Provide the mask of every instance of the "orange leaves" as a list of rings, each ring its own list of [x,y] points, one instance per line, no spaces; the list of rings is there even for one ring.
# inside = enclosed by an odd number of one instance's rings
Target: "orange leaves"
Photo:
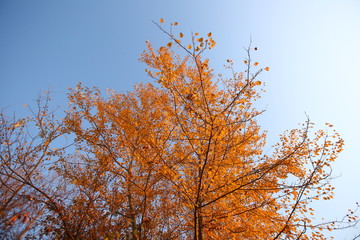
[[[162,23],[164,23],[164,19],[162,18],[160,18],[159,22]]]
[[[194,53],[203,50],[208,49],[212,49],[216,44],[216,42],[211,38],[212,34],[210,31],[206,36],[208,37],[206,38],[202,37],[198,37],[199,35],[199,33],[194,33],[192,37],[192,41],[191,44],[183,45],[181,44],[180,40],[175,39],[173,34],[170,34],[171,38],[173,38],[174,41],[184,48],[189,49],[187,50],[194,49]],[[179,34],[180,39],[184,37],[184,35],[181,31]],[[178,25],[176,21],[175,23],[171,24],[175,26]],[[165,31],[164,28],[163,31]],[[191,45],[191,47],[188,46]]]
[[[191,43],[186,45],[186,44],[183,45],[179,39],[174,38],[174,34],[172,32],[172,28],[169,33],[167,33],[172,39],[172,40],[183,48],[189,50],[194,49],[193,53],[194,55],[196,51],[197,52],[207,49],[212,49],[216,44],[216,42],[211,38],[212,34],[211,32],[207,33],[207,38],[202,37],[198,37],[200,33],[194,33],[192,37],[192,41]],[[180,31],[179,36],[180,39],[184,37],[184,34]],[[173,22],[175,23],[171,23],[171,26],[177,26],[179,22]],[[167,47],[171,47],[172,45],[173,44],[169,43],[168,42]],[[159,28],[163,30],[162,31],[166,32],[166,30],[159,26]],[[161,17],[160,22],[161,23],[165,22],[164,21]]]
[[[209,49],[215,48],[213,47],[217,44],[216,43],[211,37],[208,39],[209,47]]]
[[[74,150],[61,156],[61,148],[43,140],[42,147],[59,155],[60,166],[57,173],[74,189],[64,202],[71,204],[62,208],[72,213],[61,219],[71,219],[69,226],[79,218],[85,220],[80,225],[93,226],[99,234],[93,239],[103,239],[111,231],[117,239],[127,238],[132,234],[144,234],[136,238],[143,239],[161,236],[171,239],[192,239],[194,231],[202,234],[201,239],[255,239],[272,239],[279,234],[279,238],[297,239],[305,224],[310,230],[314,210],[306,206],[309,201],[332,198],[333,187],[329,183],[330,163],[335,160],[342,149],[343,141],[333,129],[311,133],[313,125],[308,121],[300,128],[285,132],[271,151],[263,151],[266,145],[266,134],[256,120],[263,110],[256,110],[254,102],[260,98],[262,82],[257,77],[264,71],[269,71],[269,67],[261,68],[259,62],[252,61],[249,48],[244,62],[246,72],[235,72],[236,61],[227,60],[228,73],[217,75],[211,67],[211,61],[206,56],[206,51],[216,46],[211,33],[203,35],[196,33],[185,39],[183,33],[172,33],[178,22],[173,22],[168,32],[156,23],[171,41],[156,49],[147,41],[147,49],[139,59],[149,67],[146,71],[156,84],[137,84],[132,91],[119,93],[109,90],[109,97],[102,96],[99,90],[87,88],[79,84],[69,95],[69,109],[61,130],[74,136]],[[119,212],[104,220],[104,211]],[[164,233],[164,226],[169,226],[170,221],[171,231]],[[19,130],[15,121],[10,129]],[[11,141],[4,141],[7,149]],[[45,130],[40,136],[49,136]],[[40,180],[39,176],[31,176],[35,180]],[[304,234],[304,239],[311,237]]]
[[[256,81],[253,83],[257,86],[261,85],[263,83],[260,81]]]
[[[215,45],[209,33],[206,38],[200,37],[195,33],[190,44],[180,46],[188,50],[194,49],[186,60],[172,52],[168,52],[169,56],[165,58],[162,54],[155,54],[154,50],[144,54],[143,59],[153,67],[160,71],[158,77],[162,85],[171,97],[173,104],[173,109],[169,114],[170,119],[176,119],[171,121],[174,125],[174,129],[178,129],[176,136],[177,141],[175,151],[167,161],[174,161],[174,159],[187,159],[180,163],[177,172],[173,172],[163,165],[161,173],[174,181],[178,184],[177,192],[189,195],[189,199],[196,199],[195,195],[200,195],[207,199],[203,204],[218,210],[208,213],[217,214],[229,212],[228,203],[234,209],[247,208],[238,201],[236,195],[227,193],[242,187],[235,179],[240,178],[238,169],[242,174],[251,176],[243,179],[242,182],[250,182],[255,179],[250,173],[256,165],[253,161],[261,152],[261,148],[264,144],[265,134],[261,134],[259,126],[252,119],[260,113],[252,108],[252,103],[258,96],[254,86],[262,85],[261,81],[255,80],[245,80],[243,74],[236,74],[236,79],[223,80],[226,90],[220,89],[217,85],[218,80],[211,73],[209,66],[209,60],[202,60],[200,55],[193,53],[202,51]],[[260,215],[270,218],[258,220],[271,225],[275,225],[270,220],[278,217],[273,211],[265,211]],[[228,217],[220,221],[233,231],[239,226],[233,223],[240,219]],[[270,182],[274,182],[273,178],[285,178],[287,172],[284,168],[284,176],[274,173],[263,187],[276,188],[275,184],[270,186]],[[182,204],[183,208],[191,212],[197,204],[186,200]],[[255,203],[263,201],[255,195],[250,194],[246,197]],[[238,237],[246,238],[247,234],[252,234],[257,229],[249,226],[249,230]],[[218,230],[223,236],[230,236],[226,229]],[[195,184],[200,181],[193,181],[202,177],[202,187]],[[197,168],[205,170],[198,176]],[[190,219],[188,225],[192,227],[194,219]],[[267,169],[270,165],[264,165],[262,169]],[[227,63],[234,64],[229,59]],[[211,147],[206,146],[208,141]],[[162,53],[166,50],[162,50],[158,53]],[[245,126],[243,122],[249,122]],[[271,201],[271,193],[268,200]],[[180,38],[184,36],[181,32]],[[258,166],[260,170],[263,166]],[[223,205],[223,201],[228,204]]]

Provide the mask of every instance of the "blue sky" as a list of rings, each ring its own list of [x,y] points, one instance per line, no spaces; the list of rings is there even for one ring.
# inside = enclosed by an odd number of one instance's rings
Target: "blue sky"
[[[118,1],[71,0],[53,1],[0,0],[0,107],[7,113],[17,112],[20,116],[24,111],[23,104],[32,105],[39,92],[52,89],[55,104],[66,107],[66,93],[68,87],[73,87],[79,81],[88,86],[96,86],[102,89],[110,88],[119,91],[130,90],[135,82],[151,81],[144,72],[145,64],[138,62],[139,55],[145,48],[145,41],[149,40],[156,45],[167,43],[167,39],[151,21],[162,17],[167,22],[179,21],[178,29],[185,33],[198,32],[203,33],[212,32],[217,45],[211,53],[211,60],[217,71],[224,71],[221,67],[229,57],[240,64],[244,57],[244,47],[248,45],[251,36],[253,44],[260,48],[252,58],[272,69],[259,77],[266,83],[266,91],[259,105],[266,107],[267,111],[261,118],[261,123],[269,133],[269,143],[275,143],[277,136],[285,130],[298,127],[297,124],[306,120],[305,111],[321,129],[326,121],[332,123],[345,140],[345,150],[334,166],[334,174],[342,176],[334,181],[337,188],[335,200],[319,204],[318,216],[339,217],[360,199],[360,158],[358,154],[360,130],[359,90],[360,84],[360,0],[256,0],[190,1],[148,0]],[[338,233],[336,239],[350,239],[354,234],[354,230],[347,233]]]

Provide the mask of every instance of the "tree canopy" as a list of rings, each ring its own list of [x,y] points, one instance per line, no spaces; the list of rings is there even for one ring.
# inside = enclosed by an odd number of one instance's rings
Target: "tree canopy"
[[[315,222],[312,201],[333,199],[333,188],[331,184],[331,164],[342,150],[344,142],[331,124],[327,124],[325,130],[316,131],[308,118],[300,128],[286,131],[273,146],[269,153],[264,153],[266,133],[258,124],[257,117],[265,111],[254,108],[254,102],[260,98],[263,84],[258,78],[261,72],[271,70],[252,60],[251,55],[258,48],[249,46],[246,50],[243,71],[236,71],[233,61],[227,60],[225,74],[215,74],[205,53],[216,46],[211,33],[201,36],[197,33],[192,34],[187,44],[183,33],[174,33],[177,23],[171,23],[170,30],[165,30],[162,18],[159,24],[155,23],[169,39],[168,43],[157,49],[149,42],[140,60],[148,66],[147,73],[155,82],[135,85],[134,90],[123,94],[111,90],[105,97],[99,89],[86,87],[80,83],[68,93],[69,106],[63,119],[56,121],[56,114],[49,109],[48,95],[38,101],[38,110],[32,110],[32,116],[24,119],[13,119],[1,114],[1,164],[0,175],[1,179],[0,234],[9,239],[27,238],[32,239],[215,239],[325,239],[323,231],[353,226],[358,221],[352,210],[340,221]]]

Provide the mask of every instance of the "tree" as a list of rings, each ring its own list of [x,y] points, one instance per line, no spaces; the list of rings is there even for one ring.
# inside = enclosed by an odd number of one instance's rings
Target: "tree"
[[[171,32],[167,32],[158,25],[172,40],[167,46],[155,51],[150,44],[141,59],[156,72],[147,71],[165,90],[171,99],[171,121],[175,131],[172,141],[177,145],[168,159],[164,159],[175,177],[168,176],[177,192],[177,197],[181,199],[187,228],[186,235],[196,239],[223,237],[241,239],[274,239],[285,238],[294,239],[307,237],[305,233],[308,226],[314,228],[306,212],[313,210],[307,204],[319,198],[328,199],[332,198],[332,188],[329,182],[330,172],[328,168],[342,149],[343,141],[335,131],[332,135],[323,131],[315,132],[313,138],[310,137],[311,122],[307,121],[302,128],[289,131],[282,136],[273,153],[269,156],[262,154],[266,136],[257,124],[256,117],[261,113],[252,107],[252,103],[259,97],[256,87],[262,84],[256,78],[264,70],[270,68],[260,68],[252,75],[251,67],[259,65],[250,58],[252,49],[248,47],[245,74],[234,72],[232,61],[228,61],[232,75],[229,79],[217,78],[209,67],[209,60],[201,58],[204,51],[213,47],[215,43],[209,33],[206,39],[193,34],[191,44],[186,47]],[[185,51],[186,57],[182,58],[170,50],[172,45],[176,45]],[[322,233],[315,231],[311,234],[311,239],[322,238]],[[174,158],[176,152],[179,156]],[[180,32],[179,37],[184,37]]]
[[[0,193],[1,191],[0,212],[1,219],[0,224],[0,235],[5,239],[21,239],[31,230],[42,228],[47,215],[49,214],[49,207],[55,203],[56,190],[56,186],[45,182],[50,181],[56,182],[54,176],[49,168],[49,163],[54,163],[54,158],[58,150],[51,147],[53,143],[61,134],[60,130],[61,124],[54,119],[54,113],[49,111],[48,103],[50,99],[48,93],[44,96],[40,96],[37,101],[37,108],[34,110],[30,108],[32,115],[25,118],[16,119],[15,117],[10,118],[1,113],[0,142]]]
[[[122,217],[122,226],[129,230],[124,234],[132,239],[144,239],[155,236],[165,239],[215,239],[222,238],[247,239],[322,239],[324,235],[320,231],[325,228],[332,229],[335,223],[313,224],[311,218],[314,210],[308,204],[321,198],[327,200],[333,197],[333,188],[330,184],[330,163],[336,159],[343,146],[343,141],[329,123],[328,130],[311,133],[312,124],[308,119],[301,129],[294,129],[282,135],[272,154],[266,155],[262,153],[266,136],[256,121],[256,117],[263,112],[253,108],[253,102],[260,97],[258,88],[263,84],[256,79],[262,71],[269,71],[268,67],[257,69],[254,74],[250,71],[259,64],[251,59],[251,48],[247,48],[246,73],[235,73],[232,60],[227,60],[231,77],[216,76],[209,66],[209,60],[203,57],[205,51],[216,45],[209,32],[206,39],[195,32],[189,45],[180,43],[184,35],[179,32],[179,39],[174,36],[172,29],[168,32],[156,24],[171,40],[167,45],[155,50],[150,43],[140,59],[153,69],[146,72],[157,82],[158,88],[151,84],[137,85],[134,92],[123,94],[112,92],[109,99],[101,99],[99,90],[84,88],[80,85],[70,93],[71,107],[66,124],[81,143],[78,148],[91,154],[91,164],[96,166],[96,171],[112,175],[111,187],[121,196],[122,205],[117,203],[113,206]],[[184,52],[184,56],[176,54],[173,47]],[[350,223],[357,219],[350,214]],[[314,230],[307,234],[309,228]]]
[[[184,35],[180,33],[175,35],[172,28],[178,24],[173,22],[169,31],[156,24],[169,38],[170,42],[156,50],[149,42],[140,60],[148,65],[147,73],[154,79],[155,83],[137,84],[132,92],[120,93],[109,91],[109,97],[103,97],[99,89],[86,87],[79,83],[68,95],[70,104],[63,121],[57,122],[46,112],[42,112],[34,118],[38,123],[38,154],[31,158],[45,168],[36,171],[18,170],[24,168],[33,169],[24,162],[19,162],[19,168],[9,165],[10,157],[2,157],[2,180],[11,191],[8,199],[19,199],[24,195],[19,189],[26,189],[26,196],[36,199],[31,210],[19,200],[11,200],[18,211],[29,211],[37,222],[33,235],[27,231],[29,237],[41,233],[41,238],[62,239],[195,239],[325,239],[321,231],[353,226],[358,220],[352,211],[343,220],[317,223],[311,218],[314,213],[310,202],[322,199],[327,200],[333,198],[333,188],[330,183],[331,177],[331,164],[342,150],[343,141],[331,125],[327,123],[327,130],[313,131],[313,124],[307,119],[300,129],[294,129],[284,133],[270,154],[264,154],[263,149],[266,143],[266,132],[262,131],[256,119],[263,111],[254,108],[254,102],[260,98],[262,84],[257,77],[264,71],[269,71],[268,67],[261,68],[251,58],[251,53],[258,48],[247,47],[244,72],[236,72],[232,60],[227,61],[229,76],[216,74],[204,54],[216,45],[209,32],[206,37],[201,37],[196,33],[191,36],[190,45],[183,43]],[[44,188],[33,177],[45,172],[53,172],[41,178],[57,177],[53,185]],[[60,136],[65,136],[73,142],[70,147],[62,145],[52,151],[48,144]],[[1,146],[11,152],[19,148],[7,143],[15,141],[3,140]],[[1,129],[4,137],[13,127]],[[4,224],[12,222],[12,214],[8,217]],[[20,153],[26,153],[29,148],[20,148]],[[14,162],[21,157],[13,154]]]

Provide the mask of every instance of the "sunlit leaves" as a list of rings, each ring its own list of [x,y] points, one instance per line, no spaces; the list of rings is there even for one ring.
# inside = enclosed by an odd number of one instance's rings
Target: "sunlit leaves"
[[[197,54],[207,48],[211,49],[215,44],[209,33],[205,39],[195,32],[190,44],[180,46],[188,50],[194,49],[194,52],[188,52],[189,57],[185,59],[174,53],[169,54],[160,47],[159,55],[153,55],[156,51],[151,48],[149,53],[144,54],[142,59],[156,70],[151,76],[156,75],[162,85],[172,96],[174,106],[177,110],[172,113],[180,126],[180,137],[189,147],[189,156],[198,156],[194,159],[190,157],[178,157],[188,159],[181,166],[182,171],[175,174],[167,168],[162,169],[163,174],[186,185],[177,185],[177,191],[185,195],[195,196],[200,194],[206,200],[202,203],[204,207],[213,206],[218,211],[227,212],[230,204],[231,209],[247,208],[230,200],[239,195],[228,194],[228,191],[236,191],[241,189],[237,182],[230,179],[237,179],[242,175],[230,174],[237,171],[230,171],[231,167],[239,168],[249,179],[243,181],[252,181],[258,174],[250,174],[253,169],[258,169],[260,176],[262,171],[268,171],[268,175],[261,177],[266,182],[261,188],[278,189],[267,193],[268,202],[274,201],[273,205],[269,203],[269,213],[265,210],[255,210],[261,212],[262,218],[258,220],[265,225],[271,226],[275,233],[282,234],[281,223],[287,217],[273,210],[275,206],[282,209],[284,213],[291,214],[293,203],[298,202],[295,212],[296,216],[287,226],[287,233],[292,232],[296,236],[297,229],[296,224],[299,219],[305,219],[310,226],[312,220],[300,217],[308,212],[306,204],[300,201],[302,195],[300,189],[307,189],[304,195],[309,196],[311,192],[307,180],[311,176],[314,185],[327,178],[325,169],[336,156],[331,156],[325,161],[316,162],[318,167],[316,172],[308,171],[307,167],[309,154],[316,154],[328,147],[337,148],[334,142],[323,145],[317,143],[323,135],[319,133],[312,142],[307,136],[310,124],[303,129],[289,131],[289,135],[284,135],[272,156],[261,156],[261,149],[264,143],[265,134],[260,133],[259,128],[254,121],[245,119],[252,119],[260,113],[252,108],[252,102],[260,97],[254,87],[262,85],[261,81],[256,80],[256,75],[245,78],[243,73],[234,73],[233,78],[221,80],[226,90],[219,90],[213,82],[218,82],[211,73],[208,60],[202,60]],[[233,231],[238,227],[236,218],[227,217],[218,222],[215,217],[211,219],[212,223],[208,228],[213,229],[219,224],[226,224],[227,228]],[[261,230],[242,223],[242,227],[249,229],[248,236],[244,231],[241,235],[243,239],[249,239],[255,234],[263,239],[267,238]],[[325,188],[309,199],[331,199],[331,188]],[[290,175],[299,179],[300,188],[293,188],[285,183]],[[256,204],[262,202],[257,196],[248,192],[247,197],[251,203]],[[243,61],[249,69],[251,65],[258,66],[260,62],[252,62],[250,57]],[[195,211],[193,202],[183,203],[188,212]],[[236,142],[241,142],[244,138],[249,139],[239,147],[230,147],[226,144],[232,142],[231,146],[237,146]],[[233,129],[245,129],[242,136],[234,134]],[[202,188],[191,180],[202,178]],[[214,237],[214,231],[203,232],[208,237]],[[217,230],[223,236],[234,237],[223,231]],[[194,168],[205,169],[200,173],[193,172]],[[207,212],[204,208],[203,214],[215,214],[215,210]],[[217,156],[223,156],[221,163],[216,162]],[[233,61],[227,60],[231,69],[234,65]],[[336,152],[341,150],[341,143],[339,142]],[[211,148],[204,148],[206,140]],[[193,225],[197,221],[195,217],[189,225]],[[246,121],[250,124],[244,127],[242,121]],[[206,139],[203,143],[194,139]],[[275,218],[279,219],[277,224],[273,223]],[[278,193],[282,198],[275,200]],[[269,71],[269,67],[264,67],[264,71]],[[195,189],[208,189],[203,192]],[[258,163],[250,159],[257,158]],[[184,176],[192,176],[189,180]],[[239,116],[233,118],[225,116]],[[197,229],[198,232],[206,229]],[[223,199],[227,204],[222,204]]]
[[[195,187],[197,182],[192,182],[183,177],[177,177],[188,187],[177,185],[176,189],[186,195],[202,196],[205,200],[203,206],[212,206],[219,211],[226,212],[230,204],[232,209],[247,208],[230,200],[233,194],[228,195],[227,191],[236,191],[241,189],[237,182],[230,180],[242,176],[229,174],[231,166],[241,168],[241,173],[249,177],[245,182],[255,178],[255,183],[257,174],[261,175],[262,170],[268,173],[260,178],[266,182],[261,188],[277,189],[264,193],[272,204],[268,204],[269,212],[265,210],[259,210],[263,217],[258,220],[273,229],[275,234],[291,234],[295,238],[298,230],[297,223],[304,221],[311,227],[311,219],[306,218],[306,214],[314,215],[313,211],[307,208],[306,201],[301,197],[306,195],[308,200],[332,199],[332,187],[323,188],[311,196],[313,186],[326,182],[328,175],[326,169],[342,149],[342,141],[322,143],[322,138],[326,137],[323,132],[317,132],[311,141],[308,135],[311,123],[305,124],[303,129],[295,129],[283,135],[272,156],[263,156],[261,150],[264,143],[265,134],[261,134],[257,125],[251,120],[245,129],[242,122],[257,116],[259,112],[252,108],[252,102],[260,97],[255,87],[263,84],[255,78],[262,70],[269,71],[269,67],[262,68],[252,75],[249,70],[251,66],[259,66],[259,62],[253,62],[249,55],[244,62],[247,66],[246,73],[234,73],[231,79],[216,79],[212,74],[208,60],[202,60],[201,55],[205,49],[211,49],[215,45],[210,32],[205,39],[195,32],[190,43],[185,45],[179,44],[182,48],[187,50],[188,57],[184,59],[173,52],[171,56],[161,54],[154,59],[154,49],[143,55],[142,59],[156,70],[151,76],[156,75],[163,87],[167,89],[172,96],[173,103],[177,110],[173,112],[174,116],[181,128],[182,139],[190,146],[188,155],[198,156],[194,159],[185,157],[187,164],[181,164],[183,171],[176,176],[192,176],[191,179],[202,178],[202,186]],[[216,218],[212,218],[212,224],[206,227],[216,229],[215,221],[219,224],[226,224],[227,228],[235,232],[237,219],[229,217],[217,222]],[[263,239],[268,239],[260,229],[252,228],[242,222],[242,227],[249,229],[249,236],[242,232],[241,239],[250,239],[254,234]],[[248,146],[233,149],[225,143],[235,143],[243,137],[249,140],[241,146]],[[251,203],[256,204],[262,201],[248,191],[247,197]],[[290,176],[299,180],[297,187],[293,187],[288,181]],[[230,129],[240,129],[244,130],[244,135],[232,134]],[[292,215],[285,228],[280,227],[288,215]],[[229,69],[233,70],[234,62],[227,59]],[[223,156],[222,164],[216,163],[217,156]],[[215,238],[214,231],[208,231],[206,236]],[[208,213],[203,209],[204,218],[209,214],[215,214],[210,209]],[[327,159],[310,160],[327,154]],[[222,236],[234,237],[236,235],[228,235],[218,229]],[[310,163],[315,165],[315,170],[306,168]],[[223,84],[224,90],[217,89],[219,82]],[[204,148],[206,140],[213,148]],[[204,169],[199,173],[193,172],[194,168]],[[194,202],[184,203],[184,206],[194,206]],[[285,215],[272,210],[280,208]],[[206,139],[204,143],[198,142],[194,139]],[[193,225],[196,221],[196,217],[189,225]],[[339,139],[339,135],[334,134],[335,139]],[[225,165],[229,168],[222,168],[221,164]],[[197,189],[203,189],[209,190],[204,192]],[[284,196],[275,200],[278,195]],[[167,169],[163,173],[170,174]],[[227,203],[222,205],[222,199]],[[279,219],[276,224],[273,219]],[[322,234],[316,234],[321,239]],[[254,176],[250,172],[255,170]],[[243,159],[238,162],[234,159]],[[217,187],[221,186],[219,193]],[[331,154],[328,149],[333,149]],[[291,207],[296,203],[296,208]],[[265,216],[271,216],[268,220]]]
[[[254,84],[258,86],[262,84],[261,81],[255,81]]]
[[[263,111],[255,108],[254,102],[260,98],[262,82],[257,78],[264,70],[269,72],[269,67],[259,68],[260,63],[251,59],[251,45],[246,50],[243,64],[237,72],[237,60],[225,60],[227,72],[218,75],[211,67],[211,59],[207,58],[206,51],[216,46],[211,33],[203,35],[199,33],[189,34],[187,39],[182,33],[175,32],[177,22],[169,24],[169,32],[160,24],[153,22],[166,34],[168,41],[163,46],[155,47],[147,41],[147,48],[139,59],[147,65],[146,71],[156,84],[136,84],[133,91],[119,93],[111,90],[105,96],[99,89],[85,87],[80,83],[68,93],[69,106],[60,128],[47,118],[48,112],[41,112],[35,120],[39,132],[34,135],[40,142],[35,152],[39,150],[47,157],[55,157],[53,167],[62,185],[50,190],[42,183],[37,191],[39,199],[38,204],[46,204],[47,224],[42,233],[51,238],[86,239],[271,239],[324,239],[321,230],[334,229],[336,225],[327,223],[314,224],[312,216],[316,213],[308,204],[316,200],[328,200],[332,198],[334,189],[330,184],[331,164],[342,150],[343,141],[331,124],[327,124],[327,131],[315,131],[312,123],[308,119],[300,128],[286,131],[269,151],[263,151],[266,144],[266,133],[259,125],[257,118]],[[26,119],[4,124],[2,128],[4,138],[0,147],[2,155],[1,161],[9,159],[12,152],[5,152],[15,147],[18,158],[29,159],[26,142],[17,146],[17,141],[27,125]],[[53,144],[53,135],[67,134],[71,147],[67,148]],[[29,177],[28,185],[46,179],[39,173]],[[353,211],[348,213],[347,222],[357,222]],[[14,224],[18,221],[20,214],[7,218]],[[6,137],[13,132],[20,134],[13,137]],[[27,169],[18,172],[26,175]],[[1,168],[9,166],[2,162]]]

